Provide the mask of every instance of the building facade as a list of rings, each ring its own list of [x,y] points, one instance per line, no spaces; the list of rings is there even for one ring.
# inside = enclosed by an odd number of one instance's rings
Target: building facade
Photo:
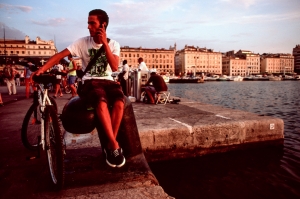
[[[284,74],[288,73],[290,74],[294,72],[294,56],[293,56],[290,54],[268,54],[264,53],[261,57],[261,72],[264,73],[280,74]]]
[[[243,77],[247,75],[248,71],[247,65],[247,61],[245,58],[241,58],[233,56],[224,56],[222,59],[222,73],[223,75],[232,76],[243,76]]]
[[[175,46],[168,49],[155,49],[141,48],[143,47],[138,48],[128,47],[130,46],[121,47],[120,60],[120,67],[122,64],[123,60],[127,60],[127,64],[131,67],[132,70],[137,69],[138,65],[138,58],[142,57],[147,66],[149,70],[152,69],[156,69],[157,72],[161,74],[168,74],[173,75],[175,71],[174,57],[176,49],[176,43]]]
[[[53,41],[51,40],[47,41],[43,40],[40,39],[40,37],[36,37],[36,41],[30,40],[29,36],[25,36],[24,40],[2,39],[0,41],[0,52],[1,62],[0,60],[1,65],[5,64],[6,61],[9,60],[14,62],[17,63],[29,57],[35,59],[35,60],[40,62],[41,66],[42,65],[52,56],[57,53],[57,50]]]
[[[299,44],[294,47],[296,48],[293,48],[294,64],[294,72],[298,73],[299,75],[300,73],[300,46]]]
[[[261,73],[260,62],[260,55],[258,54],[256,54],[248,50],[239,50],[236,54],[235,52],[235,56],[241,59],[246,59],[247,75],[254,75],[259,74]]]
[[[202,73],[209,74],[221,74],[222,72],[222,54],[219,52],[215,52],[211,49],[201,48],[192,46],[188,46],[186,45],[183,49],[176,52],[175,57],[175,74],[178,75],[187,75],[191,74],[198,75]]]

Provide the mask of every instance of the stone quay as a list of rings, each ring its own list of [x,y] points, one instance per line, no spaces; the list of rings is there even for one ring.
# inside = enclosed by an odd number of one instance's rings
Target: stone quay
[[[4,177],[0,180],[3,185],[1,191],[3,198],[124,198],[174,198],[165,193],[149,166],[148,162],[200,156],[212,153],[218,153],[250,147],[272,144],[282,145],[284,136],[284,122],[280,119],[237,110],[229,109],[223,107],[180,99],[179,104],[164,104],[153,105],[136,102],[132,104],[140,142],[134,142],[142,152],[128,158],[125,166],[119,169],[108,167],[105,162],[96,130],[90,133],[78,135],[65,132],[66,149],[66,179],[64,191],[56,192],[51,189],[51,182],[48,170],[46,157],[43,151],[40,159],[26,160],[26,156],[34,156],[36,152],[28,151],[22,144],[20,138],[20,130],[23,119],[33,99],[24,99],[22,91],[26,89],[21,86],[18,90],[18,94],[14,96],[5,95],[6,87],[0,87],[5,107],[0,107],[0,119],[2,137],[0,141],[2,152],[0,157],[2,164],[1,169]],[[56,99],[60,113],[63,107],[68,101],[69,96],[65,94],[62,98]]]

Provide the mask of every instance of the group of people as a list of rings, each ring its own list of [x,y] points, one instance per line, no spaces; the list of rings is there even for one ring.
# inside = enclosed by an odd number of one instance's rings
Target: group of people
[[[155,104],[155,93],[168,90],[168,88],[164,80],[161,76],[157,74],[155,70],[152,70],[150,78],[148,80],[145,85],[144,89],[148,97],[148,103],[153,104]],[[130,70],[126,60],[124,60],[122,64],[122,70],[119,74],[118,77],[118,81],[120,82],[123,92],[125,96],[128,96],[128,79]],[[138,58],[138,62],[139,64],[137,68],[137,70],[142,71],[149,71],[149,70],[142,58]]]
[[[76,63],[74,59],[73,59],[71,55],[69,55],[68,58],[70,62],[69,63],[68,67],[65,66],[61,63],[56,64],[51,68],[52,72],[56,74],[56,79],[54,83],[53,82],[54,85],[55,93],[53,97],[55,98],[64,96],[63,95],[62,90],[60,85],[62,84],[64,88],[67,86],[67,83],[70,87],[71,92],[72,96],[68,99],[74,98],[73,97],[77,96],[77,90],[75,86],[76,78],[77,78],[76,73],[77,68],[78,68]]]

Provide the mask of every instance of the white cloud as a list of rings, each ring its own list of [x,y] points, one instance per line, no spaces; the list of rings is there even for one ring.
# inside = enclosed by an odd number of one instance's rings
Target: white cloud
[[[48,20],[43,22],[39,21],[31,20],[33,24],[44,26],[58,26],[64,23],[65,22],[65,18],[51,18],[53,19],[48,19]]]
[[[144,1],[122,0],[121,2],[117,3],[112,3],[111,6],[111,10],[113,11],[110,15],[116,20],[120,23],[140,23],[144,21],[148,21],[154,19],[163,13],[173,11],[174,9],[178,9],[177,5],[184,0],[160,0]]]
[[[256,4],[258,0],[221,0],[221,2],[225,2],[230,4],[233,5],[242,5],[247,8],[251,6]]]
[[[3,9],[8,11],[11,10],[20,10],[20,11],[28,13],[31,12],[31,11],[33,8],[29,6],[16,5],[12,5],[8,4],[0,3],[0,9]]]

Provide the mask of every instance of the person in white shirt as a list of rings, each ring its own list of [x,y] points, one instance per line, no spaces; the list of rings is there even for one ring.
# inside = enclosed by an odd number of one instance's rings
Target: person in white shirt
[[[138,58],[138,64],[139,62],[138,69],[140,71],[149,71],[144,61],[143,62],[143,58],[139,57],[141,58]]]
[[[62,97],[63,96],[62,91],[60,87],[60,84],[62,80],[62,75],[58,74],[60,75],[56,75],[55,88],[55,93],[53,97],[56,98],[57,98],[58,92],[60,92],[59,98],[60,97]],[[52,68],[58,72],[64,72],[64,69],[62,65],[60,64],[58,64],[56,65]]]
[[[129,71],[129,67],[127,63],[127,60],[124,60],[123,63],[122,71],[120,72],[118,76],[118,80],[120,83],[122,87],[122,92],[123,90],[124,95],[128,97],[128,92],[127,87],[128,81]]]
[[[106,12],[100,9],[96,9],[89,12],[88,16],[87,27],[91,36],[83,37],[74,42],[65,49],[51,57],[46,64],[37,71],[35,75],[39,75],[44,72],[60,60],[70,55],[78,57],[82,60],[82,71],[84,71],[96,53],[100,50],[101,54],[96,61],[81,79],[83,84],[82,87],[81,92],[78,92],[79,96],[85,103],[88,110],[94,110],[97,117],[97,124],[100,124],[104,132],[98,132],[100,139],[102,148],[106,156],[106,163],[112,167],[122,167],[126,162],[125,158],[117,140],[117,137],[123,116],[124,110],[125,98],[119,83],[115,82],[110,74],[118,70],[120,51],[120,45],[117,41],[107,38],[106,28],[108,27],[109,18]]]

